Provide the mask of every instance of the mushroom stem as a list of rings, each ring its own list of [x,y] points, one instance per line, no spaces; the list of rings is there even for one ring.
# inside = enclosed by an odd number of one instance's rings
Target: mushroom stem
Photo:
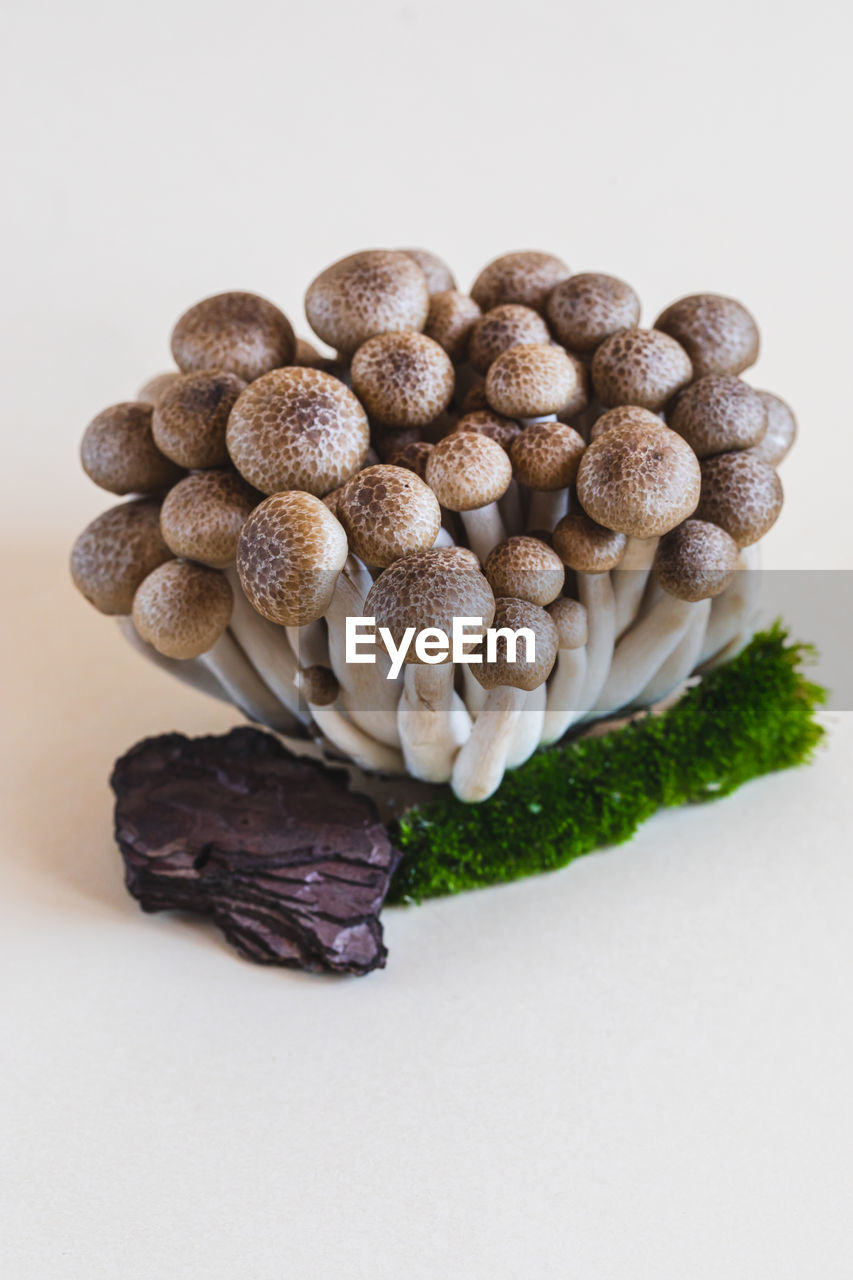
[[[632,627],[616,646],[608,675],[601,692],[592,709],[593,718],[601,718],[620,710],[633,702],[679,643],[689,624],[695,605],[665,592],[651,611]]]
[[[643,538],[629,537],[621,562],[613,572],[616,638],[620,638],[635,619],[639,611],[652,566],[659,539],[655,537]]]
[[[579,572],[577,576],[578,594],[580,601],[587,609],[589,624],[589,635],[587,645],[587,664],[585,685],[577,706],[577,719],[588,716],[598,700],[608,676],[613,655],[615,636],[615,606],[612,586],[609,572],[593,574]]]
[[[505,528],[510,535],[520,534],[525,526],[520,487],[513,477],[505,493],[498,501],[499,511]]]
[[[547,689],[544,680],[535,690],[525,692],[516,727],[512,735],[506,755],[505,767],[508,771],[519,767],[534,753],[540,742],[546,709]]]
[[[455,541],[448,528],[442,526],[439,530],[433,543],[433,548],[449,547],[456,546]]]
[[[290,648],[284,629],[258,614],[246,599],[236,570],[232,568],[225,572],[233,592],[233,610],[229,629],[261,678],[293,716],[303,724],[310,722],[306,706],[296,687],[298,665]]]
[[[531,490],[527,527],[530,532],[534,530],[552,532],[558,522],[568,513],[570,501],[568,488],[550,491]]]
[[[229,704],[231,700],[214,674],[197,659],[173,659],[159,653],[155,648],[140,637],[129,616],[121,616],[117,620],[121,633],[135,650],[159,668],[191,687]]]
[[[310,705],[311,715],[318,728],[335,749],[366,772],[400,776],[406,774],[406,764],[400,751],[376,739],[355,724],[346,714],[339,701],[328,705]]]
[[[732,582],[722,594],[713,601],[710,617],[700,653],[697,660],[697,667],[703,672],[733,656],[728,650],[744,629],[749,630],[758,594],[761,555],[758,543],[741,549],[739,567]]]
[[[470,665],[466,663],[462,665],[463,681],[463,695],[465,704],[473,721],[477,719],[486,701],[487,692],[473,674]]]
[[[506,540],[507,534],[496,501],[479,508],[462,511],[461,515],[470,548],[482,563],[484,563],[492,549],[500,543]]]
[[[471,733],[471,719],[464,704],[454,690],[454,668],[449,662],[435,665],[409,664],[405,667],[404,687],[398,710],[398,723],[403,753],[408,770],[416,778],[430,782],[445,782],[449,780],[457,753]]]
[[[291,729],[291,721],[281,702],[251,663],[231,632],[227,630],[209,650],[196,659],[213,674],[230,698],[250,720],[281,731]]]
[[[400,747],[400,737],[397,720],[402,681],[387,679],[391,661],[381,647],[377,646],[375,664],[346,663],[346,618],[362,616],[367,595],[374,581],[365,565],[351,553],[338,579],[332,601],[326,614],[330,665],[341,686],[340,702],[354,724],[364,729],[380,742],[393,747]]]
[[[639,707],[649,707],[663,700],[687,680],[695,668],[705,634],[711,609],[711,599],[697,601],[691,608],[691,615],[681,638],[653,676],[634,700],[634,704]]]
[[[473,803],[485,800],[497,790],[505,772],[507,756],[526,696],[523,690],[503,685],[490,690],[470,736],[457,755],[451,778],[451,786],[457,797],[464,802]]]
[[[329,654],[325,623],[322,618],[300,626],[286,626],[285,630],[291,649],[300,667],[329,666]]]
[[[560,740],[579,715],[578,708],[582,698],[587,676],[587,648],[583,647],[575,650],[561,649],[558,654],[557,663],[548,685],[546,709],[540,740],[540,745],[549,745]]]

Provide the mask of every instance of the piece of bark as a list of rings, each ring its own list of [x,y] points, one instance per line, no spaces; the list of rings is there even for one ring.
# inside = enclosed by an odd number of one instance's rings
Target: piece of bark
[[[348,790],[345,772],[293,755],[272,735],[250,728],[238,728],[223,736],[191,739],[175,733],[141,741],[117,762],[110,782],[116,795],[115,834],[124,860],[128,890],[146,911],[179,909],[210,916],[241,955],[257,962],[339,973],[362,974],[384,966],[387,954],[378,916],[399,858],[370,798]]]

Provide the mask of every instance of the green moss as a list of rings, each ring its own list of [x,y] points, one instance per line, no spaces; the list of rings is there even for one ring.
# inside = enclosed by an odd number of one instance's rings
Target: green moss
[[[592,850],[628,840],[642,822],[660,808],[713,799],[728,794],[750,778],[806,762],[825,732],[815,719],[815,711],[825,700],[825,690],[803,678],[802,665],[811,652],[808,646],[790,644],[780,625],[759,634],[734,661],[712,672],[663,715],[645,717],[603,737],[582,739],[535,754],[524,766],[508,774],[495,796],[478,806],[461,803],[447,791],[427,805],[413,809],[401,818],[391,835],[404,856],[391,887],[389,902],[415,901],[515,879],[559,867]]]

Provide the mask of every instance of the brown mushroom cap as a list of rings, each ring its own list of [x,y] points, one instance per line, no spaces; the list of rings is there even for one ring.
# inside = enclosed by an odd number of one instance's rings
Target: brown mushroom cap
[[[150,378],[140,388],[136,398],[137,401],[155,405],[164,391],[181,375],[179,370],[174,370],[161,373]]]
[[[774,524],[781,510],[783,499],[782,485],[776,472],[770,464],[748,452],[720,454],[701,463],[701,496],[696,511],[696,519],[713,522],[725,530],[741,548],[759,540]]]
[[[461,362],[466,358],[471,330],[481,314],[479,307],[470,296],[451,288],[431,294],[428,314],[424,330],[425,334],[437,342],[454,362]]]
[[[152,431],[152,404],[147,402],[123,402],[105,409],[92,420],[83,435],[80,452],[83,469],[93,482],[108,491],[120,495],[131,494],[159,494],[181,479],[182,470],[156,447]]]
[[[183,373],[205,370],[230,372],[247,383],[272,369],[291,364],[296,348],[295,335],[288,319],[273,303],[252,293],[235,291],[212,296],[198,303],[181,316],[172,333],[171,348],[174,359]]]
[[[714,294],[697,294],[683,298],[667,307],[655,321],[655,327],[677,339],[690,357],[696,378],[712,373],[736,375],[754,364],[758,356],[760,341],[757,325],[748,310],[734,299]]]
[[[429,294],[426,278],[420,267],[406,252],[371,250],[351,255],[333,264],[316,277],[306,292],[305,307],[309,323],[319,338],[341,353],[349,355],[374,335],[409,328],[419,330],[423,328],[428,314]]]
[[[467,431],[453,433],[437,443],[427,460],[425,478],[441,505],[450,510],[458,512],[477,509],[497,500],[506,492],[512,478],[512,467],[506,451],[494,439],[475,432]]]
[[[559,557],[546,543],[535,537],[521,535],[511,537],[493,549],[486,560],[484,572],[496,597],[511,596],[543,607],[555,600],[564,589],[565,569]]]
[[[348,553],[347,536],[342,526],[320,499],[307,492],[291,491],[273,495],[256,507],[243,527],[237,547],[237,568],[244,593],[256,611],[269,620],[283,626],[301,626],[320,618],[326,612]]]
[[[694,602],[718,596],[731,582],[739,562],[738,547],[729,534],[715,524],[691,518],[662,537],[656,552],[654,566],[659,583],[668,593],[688,602]]]
[[[132,615],[134,626],[141,638],[167,657],[178,659],[195,658],[209,651],[225,631],[230,621],[233,605],[233,594],[227,579],[217,570],[183,560],[171,560],[151,572],[137,590],[133,602]]]
[[[425,480],[426,467],[427,461],[434,447],[432,443],[421,440],[412,440],[390,455],[389,460],[390,465],[404,468],[412,472],[421,480]]]
[[[71,554],[70,565],[72,578],[76,587],[95,608],[107,615],[130,615],[135,591],[150,572],[173,557],[162,536],[160,526],[160,503],[150,498],[143,498],[116,505],[93,520],[75,541]]]
[[[366,415],[356,396],[341,382],[324,371],[293,367],[273,371],[252,383],[239,398],[231,412],[227,429],[227,446],[232,461],[247,482],[268,495],[294,488],[320,496],[341,485],[361,467],[369,445],[369,428]]]
[[[563,564],[577,572],[590,573],[604,573],[614,568],[620,563],[627,544],[626,534],[612,531],[597,524],[582,512],[574,511],[561,518],[553,531],[553,547]]]
[[[757,391],[767,412],[767,429],[763,439],[750,451],[774,467],[778,466],[793,445],[797,431],[796,419],[790,407],[779,397],[767,391]]]
[[[483,631],[491,625],[495,610],[494,596],[474,557],[460,548],[434,548],[401,558],[383,572],[373,584],[364,604],[365,616],[375,617],[377,626],[389,629],[395,645],[399,646],[408,628],[413,626],[416,632],[429,627],[438,628],[452,636],[454,617],[482,618]],[[404,661],[419,664],[414,645],[410,645]],[[474,639],[476,632],[472,626],[467,633]]]
[[[576,361],[562,348],[555,345],[525,344],[512,347],[494,360],[486,375],[486,393],[489,405],[500,413],[512,418],[531,418],[564,411],[577,395],[581,382]]]
[[[767,425],[767,409],[759,394],[740,379],[729,375],[711,374],[697,380],[682,392],[669,415],[669,425],[685,439],[700,459],[723,452],[749,448],[758,444],[764,436]]]
[[[485,385],[485,379],[478,378],[468,389],[463,398],[462,409],[464,414],[490,408],[486,394]]]
[[[674,338],[657,330],[629,329],[620,331],[604,341],[596,350],[591,368],[593,387],[604,405],[611,406],[630,404],[654,410],[662,408],[679,390],[690,382],[693,376],[693,369],[687,353]]]
[[[588,618],[586,608],[577,600],[564,596],[556,600],[548,606],[547,611],[556,625],[559,639],[559,649],[564,650],[572,650],[582,648],[588,642]]]
[[[385,462],[390,462],[392,454],[398,452],[408,444],[421,441],[422,437],[422,429],[418,427],[404,428],[390,428],[374,422],[370,424],[371,449],[377,455],[369,465],[373,465],[378,461]],[[363,466],[369,464],[366,458]]]
[[[435,254],[428,250],[407,248],[400,251],[413,260],[421,269],[425,277],[430,295],[446,291],[455,290],[456,284],[453,274],[445,262]]]
[[[479,274],[471,290],[471,295],[484,312],[504,303],[519,303],[544,313],[546,301],[552,289],[570,274],[569,269],[560,259],[550,254],[536,251],[522,251],[505,254],[489,263]]]
[[[161,395],[153,411],[152,428],[155,443],[166,456],[182,467],[189,469],[202,469],[225,466],[229,462],[226,444],[226,429],[230,411],[247,384],[233,373],[220,371],[202,371],[181,375]]]
[[[638,406],[628,405],[622,405],[609,410],[604,413],[594,422],[590,431],[590,443],[596,439],[606,431],[627,422],[633,422],[654,426],[661,425],[662,419],[658,414]]]
[[[693,513],[699,500],[701,478],[698,459],[683,438],[660,423],[654,425],[629,421],[607,431],[587,447],[578,470],[577,491],[581,504],[588,515],[599,524],[634,537],[645,538],[666,533]]]
[[[223,569],[234,563],[239,535],[245,521],[259,501],[259,495],[234,472],[227,470],[207,470],[186,477],[173,487],[163,502],[160,518],[164,540],[176,556],[200,562],[210,567]]]
[[[441,525],[441,511],[433,490],[411,470],[392,465],[381,464],[361,470],[346,485],[338,506],[338,518],[346,531],[353,552],[369,565],[384,568],[403,556],[432,547]]]
[[[487,408],[468,412],[459,419],[456,426],[456,432],[470,431],[488,436],[508,451],[512,443],[522,430],[519,423]]]
[[[622,280],[602,273],[580,273],[560,282],[549,295],[547,303],[547,317],[554,336],[560,344],[575,351],[586,352],[594,350],[604,340],[622,329],[636,327],[640,316],[640,301],[633,289]]]
[[[396,428],[427,426],[447,407],[453,394],[455,379],[453,365],[444,349],[435,341],[421,333],[410,331],[379,334],[365,342],[354,355],[351,368],[353,387],[372,419],[383,425]]]
[[[476,372],[485,375],[495,359],[511,347],[524,344],[550,343],[551,337],[548,327],[540,314],[531,308],[518,304],[506,303],[493,308],[474,323],[469,342],[469,361]]]
[[[499,629],[507,628],[513,631],[528,627],[533,633],[535,656],[530,660],[527,643],[522,637],[517,643],[514,663],[508,661],[508,648],[506,639],[499,635],[496,645],[496,660],[488,663],[484,652],[482,664],[473,664],[470,669],[482,687],[489,690],[502,686],[508,686],[532,692],[547,680],[556,660],[559,644],[559,636],[555,622],[542,607],[521,599],[505,597],[497,599],[493,625]]]
[[[577,386],[574,395],[559,413],[561,421],[568,421],[575,417],[587,408],[589,401],[589,378],[587,369],[581,359],[573,353],[567,351],[566,353],[575,370],[577,378]]]
[[[579,433],[572,427],[561,422],[550,421],[530,424],[514,440],[509,451],[515,477],[523,484],[536,490],[553,491],[565,488],[574,483],[586,445]]]

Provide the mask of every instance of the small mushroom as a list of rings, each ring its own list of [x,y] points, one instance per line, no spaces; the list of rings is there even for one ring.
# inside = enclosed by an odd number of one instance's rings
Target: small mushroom
[[[153,412],[152,429],[155,442],[160,451],[180,466],[189,469],[204,469],[225,466],[229,461],[226,443],[226,429],[230,411],[247,384],[232,372],[214,370],[188,373],[175,380],[160,396]]]
[[[389,464],[396,467],[401,467],[413,472],[420,480],[425,480],[426,466],[427,461],[434,447],[432,443],[421,440],[412,440],[391,454],[389,458]]]
[[[181,372],[217,371],[230,373],[247,383],[271,370],[292,363],[296,348],[296,340],[288,318],[271,302],[252,293],[235,291],[212,296],[198,303],[181,316],[172,332],[171,345],[172,354]]]
[[[764,436],[759,443],[752,448],[751,453],[775,467],[779,465],[793,445],[797,431],[796,419],[790,407],[779,397],[767,391],[757,391],[756,394],[762,399],[767,415],[767,428]]]
[[[471,431],[488,436],[509,452],[511,445],[521,431],[520,423],[488,408],[471,411],[463,415],[456,424],[456,431],[460,432]]]
[[[622,280],[602,273],[580,273],[558,283],[548,297],[546,311],[552,333],[559,343],[572,351],[586,353],[594,351],[604,340],[623,329],[636,328],[640,317],[640,301],[633,289]]]
[[[470,293],[484,313],[503,303],[518,303],[532,308],[544,314],[547,298],[554,287],[570,275],[569,268],[558,258],[553,255],[537,251],[520,251],[502,255],[487,265],[479,274]]]
[[[355,395],[339,380],[320,370],[293,367],[274,371],[253,382],[238,399],[229,417],[226,440],[229,455],[246,482],[269,495],[288,489],[302,490],[320,497],[343,484],[361,467],[369,446],[369,428],[366,414]]]
[[[576,363],[563,348],[553,345],[525,344],[509,348],[491,364],[486,377],[486,393],[490,407],[502,414],[528,423],[533,420],[554,417],[565,410],[576,397],[582,382]]]
[[[189,475],[172,488],[162,504],[160,520],[164,540],[176,556],[199,562],[213,568],[223,569],[234,563],[239,535],[246,520],[259,501],[259,494],[231,470],[206,470]]]
[[[512,537],[495,547],[486,560],[484,573],[496,597],[511,597],[524,600],[542,607],[548,605],[562,593],[566,572],[561,560],[554,550],[538,538],[523,535]]]
[[[75,586],[96,609],[107,615],[130,615],[136,590],[149,573],[173,557],[162,536],[160,525],[160,502],[147,498],[139,498],[111,507],[91,522],[74,543],[70,561],[71,574]]]
[[[429,292],[425,275],[419,265],[405,252],[372,250],[357,253],[337,261],[315,278],[306,293],[305,308],[310,326],[320,339],[347,357],[368,340],[377,334],[408,329],[422,330],[426,321],[429,305]]]
[[[147,402],[122,402],[104,410],[93,419],[84,432],[80,453],[83,469],[93,482],[108,491],[118,495],[136,494],[147,495],[163,493],[179,480],[182,474],[181,469],[158,449],[152,433],[152,404]]]
[[[470,364],[477,373],[485,375],[496,358],[511,347],[532,344],[551,344],[551,334],[541,314],[529,307],[509,303],[495,307],[478,319],[472,329],[468,348]]]
[[[307,492],[292,491],[274,494],[256,507],[243,527],[237,547],[237,569],[244,593],[255,610],[264,617],[281,626],[302,626],[322,617],[331,602],[338,576],[347,558],[348,546],[345,530],[319,498]]]
[[[352,361],[353,387],[373,421],[388,427],[399,428],[425,427],[440,415],[452,399],[455,382],[454,369],[449,357],[439,344],[421,333],[406,331],[380,334],[370,339],[357,349]]]
[[[528,701],[527,695],[544,685],[556,661],[559,639],[555,623],[545,610],[524,600],[503,597],[496,600],[494,625],[498,632],[494,661],[489,661],[485,653],[481,663],[472,667],[474,676],[488,693],[470,736],[460,750],[453,767],[451,785],[458,798],[469,803],[485,800],[496,791],[502,780],[513,740]],[[515,632],[527,628],[534,637],[533,653],[520,636],[512,662],[504,629]],[[534,750],[540,734],[545,708],[541,704],[535,712],[535,735],[524,734]]]
[[[480,308],[470,296],[452,288],[431,294],[428,314],[424,330],[425,334],[439,344],[455,364],[466,360],[471,332],[481,313]]]
[[[693,513],[699,500],[701,477],[698,460],[689,445],[677,434],[662,424],[630,420],[605,432],[585,449],[576,477],[578,497],[586,513],[599,524],[637,538],[648,538],[667,532]]]
[[[639,406],[627,405],[622,405],[606,411],[596,418],[592,425],[589,435],[590,444],[606,431],[630,421],[655,427],[661,424],[663,420],[662,416]]]
[[[696,511],[697,519],[714,523],[726,531],[740,547],[746,547],[758,541],[773,526],[782,508],[783,492],[781,482],[774,468],[762,459],[748,452],[729,452],[704,460],[701,465],[701,496]]]
[[[482,434],[468,431],[452,433],[437,444],[427,460],[425,478],[443,508],[460,513],[471,548],[483,563],[492,548],[507,537],[497,505],[498,500],[505,494],[512,478],[512,466],[506,452],[497,442]]]
[[[421,269],[425,277],[430,296],[446,291],[455,290],[456,284],[453,274],[445,262],[435,254],[428,250],[408,248],[400,251],[413,260]]]
[[[540,745],[549,745],[560,740],[578,716],[587,676],[587,643],[589,636],[587,611],[577,600],[563,596],[548,606],[548,612],[557,627],[559,646],[556,664],[548,686],[545,714],[540,739]]]
[[[699,378],[711,373],[737,375],[754,364],[758,356],[760,341],[757,325],[748,310],[736,300],[715,294],[698,294],[685,297],[667,307],[655,321],[655,328],[674,337],[687,352],[693,365],[694,376]]]
[[[179,370],[174,370],[155,375],[146,381],[140,388],[136,397],[137,402],[143,402],[155,406],[163,392],[181,375]]]
[[[607,339],[596,349],[591,368],[593,386],[602,403],[609,407],[627,404],[654,410],[662,409],[692,378],[694,371],[687,353],[674,338],[657,330],[629,329],[618,332]]]
[[[515,438],[509,450],[515,479],[531,491],[531,498],[528,527],[550,532],[569,506],[569,488],[575,481],[586,446],[584,440],[574,428],[561,422],[549,421],[529,425]]]
[[[433,490],[410,469],[386,464],[366,468],[353,477],[345,487],[338,508],[338,517],[348,536],[351,548],[366,564],[385,569],[399,558],[432,547],[441,526],[441,510]]]
[[[708,374],[693,383],[678,397],[668,419],[670,427],[685,439],[700,459],[724,452],[751,448],[760,444],[767,430],[767,408],[760,395],[737,377],[720,374]]]

